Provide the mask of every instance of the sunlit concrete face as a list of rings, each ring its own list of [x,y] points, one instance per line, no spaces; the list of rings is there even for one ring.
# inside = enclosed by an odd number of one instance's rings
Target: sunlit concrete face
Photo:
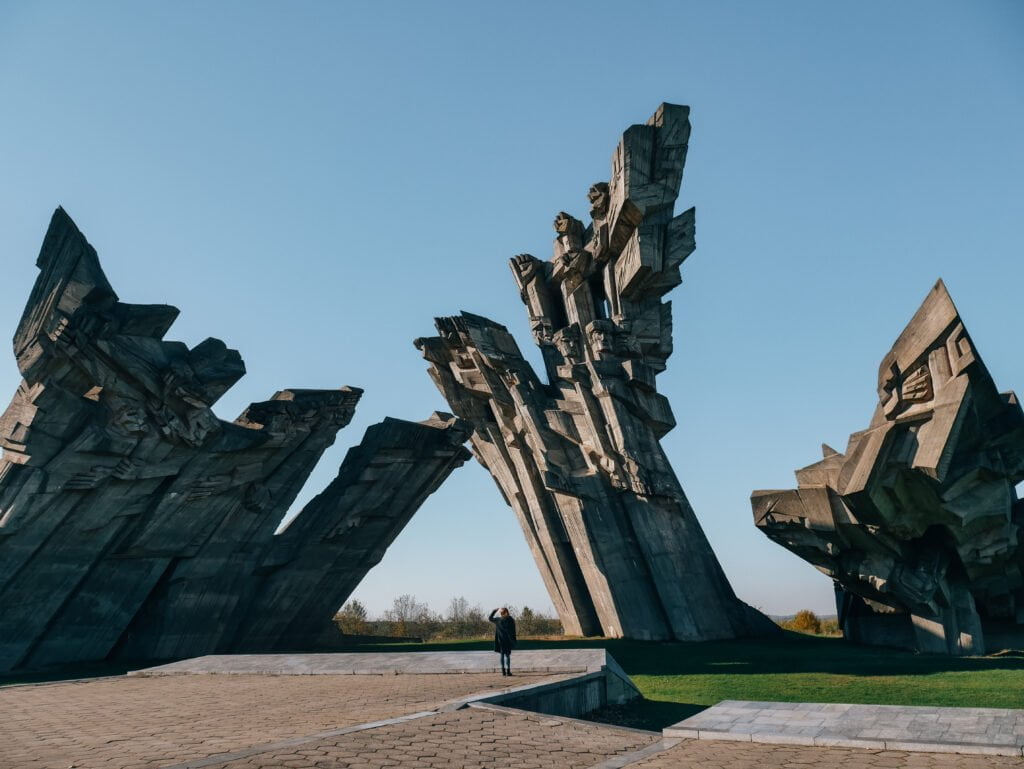
[[[925,651],[958,654],[981,653],[1024,624],[1024,554],[1018,544],[1024,509],[1014,489],[1024,476],[1024,415],[1014,393],[998,393],[942,281],[938,282],[881,363],[878,376],[878,404],[868,429],[852,434],[845,454],[824,446],[824,460],[797,471],[798,490],[753,492],[754,522],[767,536],[809,561],[837,581],[841,622],[848,637],[856,640],[913,647]]]
[[[689,107],[662,104],[646,124],[628,127],[612,155],[611,180],[591,185],[586,196],[591,220],[587,225],[563,210],[554,216],[553,256],[547,261],[522,253],[509,262],[545,365],[546,382],[542,382],[504,326],[471,313],[436,319],[437,336],[416,341],[430,365],[430,374],[456,414],[473,424],[472,443],[476,457],[490,472],[518,518],[566,633],[644,639],[704,640],[775,631],[774,625],[735,597],[659,441],[676,425],[668,399],[657,391],[656,376],[665,369],[673,348],[671,305],[663,298],[681,282],[680,267],[695,249],[693,209],[674,215],[690,134]]]

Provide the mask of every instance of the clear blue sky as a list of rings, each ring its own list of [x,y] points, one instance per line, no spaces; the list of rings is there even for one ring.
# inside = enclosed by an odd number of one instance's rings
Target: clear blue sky
[[[773,613],[833,610],[829,580],[754,530],[748,499],[752,488],[791,488],[794,469],[816,460],[822,440],[843,450],[849,433],[865,427],[873,409],[877,364],[937,277],[943,277],[999,386],[1024,389],[1020,290],[1024,282],[1024,3],[1013,1],[800,2],[351,2],[9,2],[0,3],[0,255],[4,287],[0,329],[11,335],[35,277],[34,261],[53,207],[63,205],[91,240],[123,301],[174,303],[183,313],[169,336],[193,344],[214,335],[241,351],[250,372],[217,407],[226,420],[280,388],[356,385],[367,390],[355,419],[321,463],[302,500],[325,485],[366,426],[388,415],[418,420],[445,406],[411,341],[433,332],[432,317],[466,309],[503,322],[531,349],[525,315],[505,260],[522,251],[549,258],[555,212],[587,213],[586,189],[609,174],[609,158],[623,128],[646,119],[661,100],[691,105],[693,132],[680,206],[697,206],[698,246],[674,295],[676,351],[658,385],[671,398],[679,425],[664,446],[739,596]],[[454,594],[484,605],[550,605],[518,527],[484,470],[470,462],[432,497],[356,593],[375,613],[406,592],[442,610]],[[0,398],[15,390],[18,378],[12,354],[0,353]]]

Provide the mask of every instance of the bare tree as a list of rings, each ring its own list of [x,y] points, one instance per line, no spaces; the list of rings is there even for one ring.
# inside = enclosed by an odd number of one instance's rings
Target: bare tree
[[[464,622],[471,610],[470,604],[466,598],[462,596],[458,596],[452,598],[445,618],[447,622],[454,624],[460,624]]]
[[[404,594],[395,598],[391,609],[384,611],[384,619],[394,624],[394,634],[398,636],[419,636],[424,637],[432,634],[434,622],[428,605],[417,601],[414,595]]]

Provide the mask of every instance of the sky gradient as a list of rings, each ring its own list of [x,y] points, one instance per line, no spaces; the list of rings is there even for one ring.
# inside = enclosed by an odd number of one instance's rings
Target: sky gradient
[[[697,250],[684,266],[684,283],[672,293],[676,350],[659,382],[679,421],[663,445],[739,597],[771,613],[834,612],[830,580],[756,531],[748,502],[752,489],[793,487],[793,470],[817,460],[822,441],[839,448],[871,419],[878,363],[938,277],[943,277],[980,352],[1000,389],[1024,388],[1020,291],[1024,281],[1024,3],[1005,1],[726,2],[240,3],[0,3],[0,332],[12,335],[36,275],[34,264],[52,210],[62,204],[91,241],[122,301],[175,304],[183,312],[167,337],[195,344],[212,335],[241,351],[249,373],[215,408],[224,420],[285,387],[359,386],[366,390],[355,418],[321,462],[299,500],[304,502],[332,479],[346,450],[385,415],[418,420],[446,407],[411,340],[433,333],[432,317],[468,310],[506,324],[533,361],[539,361],[506,259],[520,252],[550,258],[553,215],[561,209],[585,219],[589,184],[608,178],[610,154],[627,125],[644,122],[662,100],[690,105],[693,130],[678,211],[697,207]],[[485,471],[471,460],[430,499],[354,595],[378,613],[406,592],[440,610],[457,594],[483,605],[551,606],[517,524]],[[0,399],[18,387],[13,354],[0,350]]]

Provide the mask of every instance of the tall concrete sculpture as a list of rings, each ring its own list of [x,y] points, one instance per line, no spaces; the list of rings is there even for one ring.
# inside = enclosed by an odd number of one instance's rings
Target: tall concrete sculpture
[[[242,649],[271,651],[316,646],[330,628],[332,615],[430,492],[469,456],[462,446],[467,430],[456,418],[440,414],[421,424],[389,419],[369,429],[361,445],[349,451],[337,479],[277,536],[273,534],[321,455],[352,417],[361,390],[285,390],[249,407],[233,424],[217,419],[210,408],[245,371],[239,354],[212,338],[192,348],[162,339],[179,312],[171,306],[120,303],[102,270],[95,252],[62,209],[56,210],[38,260],[40,274],[14,338],[15,355],[24,380],[0,423],[0,670],[113,657],[156,658]]]
[[[856,641],[951,654],[984,654],[987,634],[995,648],[1024,622],[1024,550],[1020,544],[1024,504],[1016,498],[1014,485],[1024,479],[1024,415],[1014,393],[999,393],[942,282],[938,282],[880,365],[878,380],[879,402],[868,429],[851,435],[845,454],[823,446],[824,460],[797,471],[797,490],[753,492],[754,522],[768,537],[807,560],[835,580],[841,622],[846,636]]]
[[[704,640],[767,631],[774,626],[735,596],[658,441],[676,424],[667,399],[656,391],[655,379],[672,351],[671,306],[661,298],[681,281],[679,267],[694,249],[694,210],[673,217],[690,133],[687,107],[663,104],[646,124],[629,127],[612,158],[612,180],[589,188],[591,223],[587,226],[564,211],[556,215],[553,259],[546,261],[522,254],[510,262],[546,367],[548,383],[541,382],[504,326],[468,313],[436,320],[439,336],[417,340],[435,382],[455,413],[474,425],[471,441],[476,458],[490,471],[508,504],[514,509],[567,634],[654,639]]]

